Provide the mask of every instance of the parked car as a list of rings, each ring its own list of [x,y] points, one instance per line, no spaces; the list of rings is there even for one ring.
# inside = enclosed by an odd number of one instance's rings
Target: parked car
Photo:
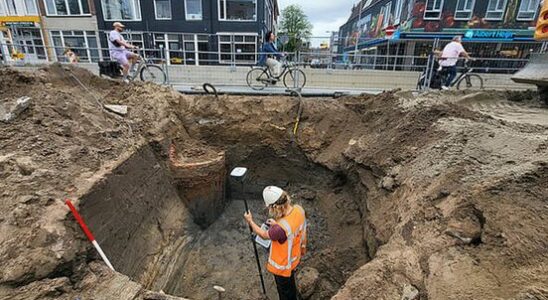
[[[183,58],[176,57],[172,57],[170,60],[171,64],[183,64],[184,61]]]

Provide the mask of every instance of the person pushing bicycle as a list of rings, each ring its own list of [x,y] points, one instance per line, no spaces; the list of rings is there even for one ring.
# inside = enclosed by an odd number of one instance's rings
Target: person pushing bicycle
[[[463,56],[465,58],[469,60],[473,60],[466,51],[462,45],[462,36],[455,36],[450,43],[445,46],[441,54],[440,60],[440,64],[443,72],[448,74],[446,82],[442,85],[442,89],[448,90],[452,82],[455,78],[457,74],[457,64],[459,57]]]
[[[274,43],[276,39],[275,34],[270,30],[265,36],[265,41],[262,48],[262,52],[259,61],[259,65],[266,66],[270,69],[272,76],[271,80],[275,83],[280,79],[276,78],[280,75],[282,67],[282,63],[277,60],[285,56],[285,54],[278,51]]]
[[[122,23],[116,21],[113,25],[114,29],[109,33],[108,42],[109,47],[109,51],[111,59],[117,61],[122,67],[123,74],[123,78],[124,82],[129,83],[128,75],[130,68],[130,61],[132,66],[139,59],[139,55],[126,49],[138,49],[138,47],[126,42],[121,34],[125,27]]]

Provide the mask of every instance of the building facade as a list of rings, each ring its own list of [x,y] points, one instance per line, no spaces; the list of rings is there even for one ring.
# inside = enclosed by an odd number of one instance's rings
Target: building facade
[[[541,0],[363,0],[353,8],[349,19],[340,29],[339,53],[351,61],[353,53],[412,56],[427,56],[432,50],[433,40],[440,40],[440,48],[455,35],[462,35],[468,52],[477,57],[499,57],[522,58],[528,56],[531,51],[539,51],[541,43],[535,43],[533,38],[534,28]],[[387,32],[394,32],[391,36],[387,36]]]
[[[35,62],[44,61],[48,58],[43,35],[43,25],[39,13],[37,2],[34,0],[0,0],[0,51],[4,60],[9,61],[22,61],[31,63]]]
[[[277,0],[93,0],[97,11],[97,21],[102,46],[107,44],[107,34],[112,28],[112,24],[117,21],[122,22],[126,25],[126,40],[142,48],[146,57],[151,58],[164,59],[173,64],[193,64],[197,65],[212,64],[252,64],[256,62],[257,58],[255,54],[259,49],[262,38],[267,31],[275,30],[279,12]]]
[[[44,37],[48,46],[48,54],[51,61],[65,61],[65,51],[69,49],[75,52],[81,62],[95,62],[101,60],[101,55],[98,32],[97,20],[95,12],[95,5],[93,0],[38,0],[38,4],[44,30]]]

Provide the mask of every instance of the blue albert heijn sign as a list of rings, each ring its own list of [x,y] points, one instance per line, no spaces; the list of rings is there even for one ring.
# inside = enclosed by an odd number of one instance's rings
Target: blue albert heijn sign
[[[510,31],[487,30],[469,30],[465,32],[464,37],[465,40],[506,40],[510,41],[514,39],[514,33]]]

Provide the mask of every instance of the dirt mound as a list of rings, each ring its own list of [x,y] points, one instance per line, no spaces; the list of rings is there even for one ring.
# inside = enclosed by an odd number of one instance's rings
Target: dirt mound
[[[31,98],[31,106],[10,123],[0,123],[0,173],[2,194],[0,204],[1,215],[0,220],[0,259],[1,263],[0,278],[2,285],[17,287],[38,280],[57,277],[73,272],[65,269],[78,259],[77,255],[86,247],[85,241],[73,238],[82,234],[76,229],[65,225],[64,221],[68,214],[63,199],[77,199],[88,192],[101,175],[120,163],[149,139],[161,139],[161,133],[169,129],[172,114],[170,101],[178,101],[180,96],[169,90],[145,84],[128,86],[97,78],[85,70],[58,66],[38,70],[33,75],[6,68],[0,68],[0,104],[12,103],[17,98],[26,96]],[[124,119],[104,110],[100,104],[124,103],[131,106],[129,116]],[[124,93],[134,96],[113,100],[113,96]],[[78,80],[87,87],[80,86]]]
[[[228,299],[259,299],[258,282],[246,227],[241,218],[243,196],[250,200],[253,211],[261,211],[260,189],[270,183],[285,187],[304,208],[310,221],[310,251],[303,259],[303,283],[308,299],[460,299],[490,298],[541,299],[547,295],[548,200],[548,126],[541,122],[547,110],[533,101],[512,101],[520,96],[487,93],[434,92],[417,97],[408,92],[390,92],[375,96],[304,100],[304,111],[295,137],[292,133],[298,108],[298,99],[290,97],[234,97],[182,96],[169,89],[143,83],[124,84],[95,77],[80,69],[53,66],[30,75],[10,69],[0,69],[0,102],[5,105],[27,95],[33,104],[10,123],[0,123],[0,172],[2,196],[0,207],[0,299],[70,299],[92,295],[101,299],[155,299],[144,288],[197,299],[210,299],[216,296],[212,284],[225,285]],[[176,161],[182,166],[216,162],[222,152],[228,168],[245,165],[251,172],[246,192],[227,182],[230,197],[223,212],[209,227],[196,228],[183,201],[186,189],[194,183],[185,171],[174,177],[168,163]],[[68,197],[77,201],[108,253],[112,253],[114,266],[130,278],[104,268],[67,212],[62,200]],[[130,114],[124,118],[104,110],[102,104],[128,105]],[[174,178],[185,178],[185,186],[177,188]],[[269,293],[273,293],[272,279],[267,275]],[[224,188],[222,175],[217,185]]]

